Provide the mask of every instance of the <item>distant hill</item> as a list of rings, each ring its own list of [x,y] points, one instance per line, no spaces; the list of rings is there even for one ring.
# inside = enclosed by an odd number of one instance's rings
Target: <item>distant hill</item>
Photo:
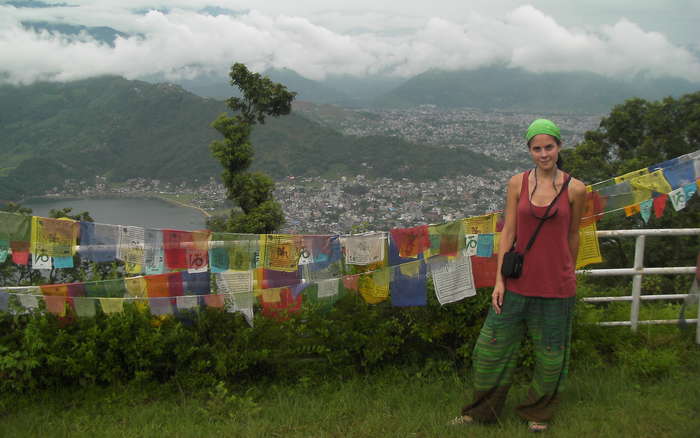
[[[532,73],[524,70],[501,67],[491,67],[474,70],[464,71],[431,70],[413,77],[398,87],[375,100],[374,107],[405,107],[428,104],[444,107],[469,107],[485,109],[595,113],[608,112],[612,107],[631,97],[639,97],[655,100],[671,95],[678,96],[699,90],[700,84],[677,78],[649,78],[642,76],[625,81],[611,78],[588,72]]]
[[[292,70],[286,69],[273,69],[262,72],[274,81],[285,84],[288,89],[296,91],[298,100],[309,101],[321,103],[343,104],[351,100],[349,96],[341,91],[326,86],[320,82],[307,79]],[[202,97],[211,97],[221,99],[229,97],[238,91],[229,84],[229,77],[225,75],[208,74],[199,76],[193,79],[180,79],[174,81],[187,90]],[[156,76],[148,81],[162,82],[163,78]]]
[[[221,175],[220,165],[210,156],[209,142],[221,136],[208,125],[226,108],[222,101],[197,96],[174,84],[154,84],[115,77],[101,77],[68,83],[40,83],[29,86],[0,86],[0,199],[12,200],[43,192],[52,187],[61,186],[66,178],[91,180],[95,175],[105,175],[113,181],[142,177],[173,181],[193,181]],[[394,137],[347,137],[293,112],[254,129],[253,142],[256,152],[253,168],[264,171],[274,177],[323,175],[332,176],[360,174],[401,178],[422,179],[461,174],[482,174],[490,168],[501,167],[496,161],[478,153],[412,144]]]

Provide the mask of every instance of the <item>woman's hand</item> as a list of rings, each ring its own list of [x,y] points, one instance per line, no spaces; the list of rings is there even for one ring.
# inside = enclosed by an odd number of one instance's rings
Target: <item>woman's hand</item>
[[[500,314],[503,303],[504,295],[505,288],[503,282],[497,282],[493,289],[492,296],[492,305],[496,314]]]

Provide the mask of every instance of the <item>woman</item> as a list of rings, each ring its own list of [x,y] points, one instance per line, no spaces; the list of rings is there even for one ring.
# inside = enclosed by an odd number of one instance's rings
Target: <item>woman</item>
[[[517,361],[517,353],[526,330],[534,343],[535,365],[533,380],[526,401],[516,408],[519,415],[527,421],[531,431],[545,431],[568,370],[571,324],[576,285],[574,269],[579,243],[579,224],[584,207],[586,190],[584,184],[560,170],[561,160],[559,156],[561,148],[560,130],[553,122],[539,118],[530,125],[525,136],[535,169],[512,176],[508,184],[504,226],[501,235],[496,283],[492,295],[492,305],[474,349],[474,401],[462,409],[462,416],[456,418],[452,423],[462,424],[474,421],[495,422],[503,407]],[[514,242],[516,251],[525,255],[520,278],[504,278],[501,272],[504,254],[511,248]],[[527,244],[541,221],[544,221],[529,251],[525,251]],[[548,214],[547,206],[554,201]]]

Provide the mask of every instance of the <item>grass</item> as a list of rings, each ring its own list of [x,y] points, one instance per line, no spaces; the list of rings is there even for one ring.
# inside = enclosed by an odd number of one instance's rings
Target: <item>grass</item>
[[[203,388],[193,392],[180,390],[175,383],[147,388],[135,386],[50,391],[32,396],[2,399],[3,414],[0,418],[0,436],[105,437],[195,437],[210,436],[243,437],[521,437],[532,436],[513,412],[513,407],[526,393],[525,382],[514,385],[500,425],[445,426],[446,422],[455,416],[468,397],[468,380],[454,372],[441,376],[423,377],[414,371],[393,369],[376,375],[339,380],[333,379],[312,380],[305,378],[294,384],[266,384],[228,391],[225,387]],[[679,368],[663,378],[642,380],[624,367],[592,370],[574,369],[559,409],[547,437],[696,437],[700,428],[700,360],[693,367]]]

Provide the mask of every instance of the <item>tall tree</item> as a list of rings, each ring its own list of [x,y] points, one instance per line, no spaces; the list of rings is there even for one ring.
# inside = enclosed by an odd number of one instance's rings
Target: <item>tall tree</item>
[[[277,116],[289,114],[296,93],[288,91],[284,85],[273,82],[267,77],[249,71],[244,64],[235,63],[230,70],[230,84],[240,89],[241,97],[231,97],[225,101],[235,115],[222,114],[211,124],[224,138],[211,143],[210,147],[215,158],[219,160],[224,169],[222,176],[229,200],[233,201],[240,207],[240,211],[232,209],[230,218],[223,224],[226,231],[248,233],[272,233],[284,223],[284,216],[280,205],[273,198],[274,181],[268,176],[259,172],[252,173],[247,171],[253,159],[253,149],[250,139],[251,132],[255,124],[264,124],[266,116]]]
[[[674,158],[700,149],[700,91],[675,99],[670,97],[659,101],[647,101],[637,97],[613,108],[610,114],[603,118],[598,129],[586,132],[584,140],[574,148],[563,151],[565,166],[570,173],[588,183],[603,181],[615,175],[620,175]],[[683,210],[676,212],[669,201],[662,218],[653,218],[645,224],[640,215],[626,217],[620,213],[606,214],[598,225],[602,229],[658,228],[674,228],[697,227],[700,222],[700,196],[695,195]],[[694,264],[700,242],[698,236],[668,239],[658,238],[647,239],[645,266],[676,266]],[[633,239],[605,239],[603,250],[608,267],[628,267],[632,265]]]

